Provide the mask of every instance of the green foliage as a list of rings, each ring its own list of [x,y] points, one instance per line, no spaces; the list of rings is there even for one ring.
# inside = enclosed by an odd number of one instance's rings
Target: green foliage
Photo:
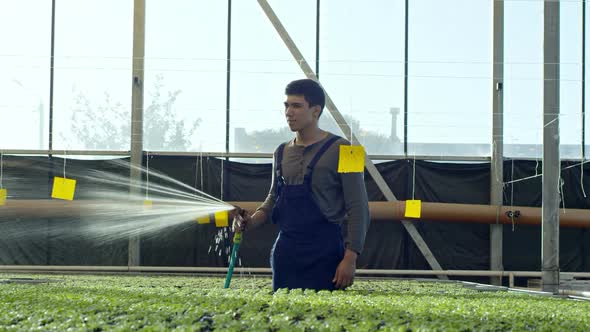
[[[270,129],[256,130],[249,133],[242,131],[236,132],[236,150],[241,151],[252,151],[263,152],[274,151],[278,145],[293,138],[295,134],[286,126],[276,129]],[[349,115],[343,115],[347,123],[351,125],[354,133],[361,144],[371,149],[372,153],[381,153],[379,154],[393,153],[399,150],[400,139],[396,137],[388,137],[382,134],[361,128],[360,121]],[[320,128],[340,136],[344,136],[340,128],[329,114],[324,114],[320,119]],[[323,113],[327,113],[326,109]]]
[[[145,145],[149,150],[170,151],[187,151],[192,145],[191,139],[200,124],[200,119],[187,122],[180,118],[174,109],[174,105],[178,97],[181,93],[181,90],[169,91],[164,95],[160,92],[164,89],[163,76],[157,75],[155,79],[153,90],[150,94],[151,96],[151,103],[145,107],[144,118]]]
[[[503,292],[478,292],[453,283],[439,283],[404,281],[359,281],[347,291],[323,292],[295,290],[291,291],[281,290],[273,295],[268,278],[235,277],[232,289],[223,289],[223,278],[179,277],[99,276],[36,276],[32,278],[44,278],[58,281],[44,284],[22,284],[0,283],[0,330],[70,330],[99,331],[103,330],[126,331],[132,330],[155,331],[175,330],[182,331],[208,331],[212,330],[235,331],[356,331],[386,330],[391,331],[421,331],[425,330],[456,331],[480,330],[577,331],[590,330],[590,302],[584,302]],[[15,275],[0,275],[0,279],[7,279]]]
[[[70,140],[61,133],[62,140],[74,144],[70,148],[98,150],[128,150],[130,145],[131,125],[131,112],[130,107],[125,107],[121,102],[113,101],[109,94],[105,93],[104,101],[98,105],[94,105],[82,92],[78,92],[75,98],[75,104],[70,121],[71,125],[71,131],[74,140]],[[163,76],[159,75],[155,77],[154,85],[150,92],[150,103],[146,105],[143,116],[144,132],[144,145],[148,150],[167,151],[187,151],[192,145],[191,139],[198,128],[202,120],[187,121],[183,120],[175,109],[175,103],[182,90],[161,92],[165,89]]]
[[[75,148],[97,150],[103,149],[110,150],[128,149],[130,142],[130,134],[131,130],[130,121],[130,112],[119,102],[112,100],[108,93],[104,93],[104,102],[96,106],[79,90],[75,98],[75,105],[72,111],[71,120],[71,131],[74,136],[74,141],[64,135],[64,133],[60,133],[61,140],[73,144]]]

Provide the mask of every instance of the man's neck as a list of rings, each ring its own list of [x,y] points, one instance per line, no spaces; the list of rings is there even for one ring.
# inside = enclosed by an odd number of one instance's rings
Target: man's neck
[[[296,136],[296,145],[302,145],[307,146],[315,143],[321,140],[326,137],[327,133],[316,126],[317,127],[312,127],[303,129],[299,131],[297,131]]]

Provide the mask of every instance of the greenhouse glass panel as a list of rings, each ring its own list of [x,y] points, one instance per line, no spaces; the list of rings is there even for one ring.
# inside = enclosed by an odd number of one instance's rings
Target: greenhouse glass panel
[[[581,158],[582,126],[582,11],[582,5],[581,1],[564,1],[560,3],[560,111],[560,158],[577,159]]]
[[[273,26],[256,1],[233,1],[232,6],[232,34],[231,49],[232,53],[230,95],[231,102],[230,117],[230,152],[273,152],[280,143],[291,139],[295,136],[289,129],[285,119],[283,107],[285,86],[291,81],[305,77],[297,62],[292,56]],[[271,6],[311,67],[315,69],[316,2],[312,0],[303,1],[269,1]],[[328,111],[321,116],[329,119]]]
[[[345,1],[322,1],[320,11],[320,80],[349,124],[352,124],[353,132],[370,154],[403,154],[404,124],[404,0],[374,0],[362,2],[347,0]]]
[[[162,0],[147,0],[146,5],[146,48],[144,106],[144,149],[151,151],[194,151],[217,152],[225,151],[226,129],[226,89],[227,15],[227,1],[185,0],[170,2]]]
[[[50,59],[51,27],[51,1],[27,1],[6,1],[0,2],[0,56],[0,94],[2,98],[0,102],[0,149],[47,149],[48,145]],[[36,10],[32,11],[33,6]]]
[[[109,0],[98,1],[60,0],[56,2],[55,33],[54,118],[53,142],[55,149],[72,150],[130,150],[131,101],[131,87],[133,16],[133,1]]]
[[[423,0],[410,2],[409,17],[408,124],[408,151],[409,155],[446,156],[491,156],[492,104],[492,1],[453,0],[447,1]]]
[[[511,1],[505,3],[505,25],[504,30],[505,42],[504,57],[505,61],[504,72],[504,156],[511,158],[540,158],[542,154],[542,126],[543,98],[543,32],[544,12],[542,1]]]

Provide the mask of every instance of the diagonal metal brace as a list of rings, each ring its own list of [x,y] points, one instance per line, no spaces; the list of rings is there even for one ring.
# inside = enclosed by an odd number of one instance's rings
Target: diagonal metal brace
[[[306,76],[308,78],[318,81],[317,77],[313,69],[309,65],[271,7],[266,0],[257,0],[260,6],[295,59]],[[412,222],[408,220],[402,220],[403,225],[433,270],[443,270],[424,240]],[[365,167],[374,180],[377,185],[388,201],[397,201],[397,199],[367,154],[365,154]],[[326,106],[332,116],[342,131],[350,135],[348,138],[353,144],[360,145],[359,141],[352,132],[350,127],[328,94],[326,92]],[[438,275],[438,279],[448,279],[448,276]]]

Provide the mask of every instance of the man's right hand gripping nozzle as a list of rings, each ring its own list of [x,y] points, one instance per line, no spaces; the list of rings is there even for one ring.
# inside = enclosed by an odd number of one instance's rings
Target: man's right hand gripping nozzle
[[[245,210],[239,207],[236,207],[236,208],[233,220],[232,225],[233,232],[243,232],[246,230],[251,218],[250,214]]]

